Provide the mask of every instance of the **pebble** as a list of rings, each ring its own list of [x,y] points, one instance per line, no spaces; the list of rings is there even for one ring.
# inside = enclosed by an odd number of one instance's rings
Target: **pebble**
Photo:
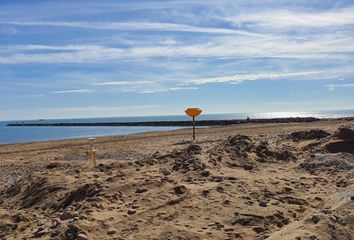
[[[61,220],[58,218],[53,218],[52,221],[52,228],[55,228],[61,224]]]
[[[148,191],[148,189],[144,188],[137,188],[136,191],[136,193],[143,193]]]
[[[78,233],[77,240],[88,240],[88,238],[85,234],[81,233],[79,235]]]
[[[174,189],[173,189],[175,194],[179,195],[183,194],[187,192],[187,188],[184,186],[183,185],[179,186],[174,187]]]
[[[35,232],[33,236],[34,238],[38,238],[43,236],[49,233],[49,231],[45,229],[38,231],[36,233]]]
[[[76,211],[80,210],[83,206],[83,204],[78,202],[79,203],[75,203],[73,206],[75,207],[75,211]]]
[[[60,218],[61,220],[65,220],[72,219],[74,217],[72,213],[73,212],[66,211],[64,212],[63,213]]]
[[[76,218],[74,217],[79,217],[79,212],[76,211],[72,213],[73,217]]]
[[[117,233],[117,230],[114,228],[109,228],[107,232],[107,234],[111,235]]]
[[[131,215],[136,213],[136,210],[131,208],[130,209],[129,208],[127,212],[130,216]]]
[[[19,213],[20,214],[17,214],[11,217],[14,219],[15,223],[18,223],[24,220],[24,216],[23,215]]]
[[[267,202],[263,201],[262,200],[259,204],[259,206],[263,207],[267,207]]]
[[[167,176],[171,174],[172,173],[165,168],[164,167],[161,171],[163,175]]]
[[[316,224],[320,221],[320,217],[318,215],[314,215],[311,217],[311,221]]]
[[[261,233],[265,231],[266,230],[262,227],[258,226],[251,228],[257,233]]]

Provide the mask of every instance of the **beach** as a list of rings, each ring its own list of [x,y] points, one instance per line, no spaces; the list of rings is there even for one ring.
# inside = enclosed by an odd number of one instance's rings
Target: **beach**
[[[311,122],[275,123],[247,123],[238,125],[218,126],[197,129],[196,141],[192,141],[191,128],[170,131],[141,133],[123,136],[97,137],[93,146],[97,151],[97,168],[92,165],[88,138],[44,142],[0,145],[0,239],[169,239],[173,240],[182,239],[260,239],[352,239],[354,232],[354,119],[329,119]]]

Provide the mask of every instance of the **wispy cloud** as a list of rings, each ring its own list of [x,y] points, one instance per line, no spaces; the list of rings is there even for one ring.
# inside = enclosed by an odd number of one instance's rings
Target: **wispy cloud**
[[[134,85],[147,84],[154,83],[154,81],[112,81],[108,82],[100,82],[92,83],[89,85],[98,86],[117,86]]]
[[[287,78],[292,78],[297,77],[295,78],[304,77],[312,77],[317,76],[322,73],[324,72],[320,71],[309,71],[307,72],[293,72],[265,73],[247,74],[243,74],[224,76],[212,77],[206,78],[202,78],[190,80],[185,81],[185,83],[190,84],[201,85],[211,83],[239,83],[244,81],[248,81],[266,79],[272,80],[276,79]]]
[[[333,91],[337,88],[347,88],[354,87],[354,84],[329,84],[324,86],[328,87],[328,90]]]
[[[200,33],[223,34],[234,34],[252,36],[261,36],[261,34],[254,33],[235,29],[221,28],[205,27],[182,24],[175,23],[145,22],[61,22],[39,21],[29,21],[25,22],[15,21],[0,21],[0,24],[14,25],[27,26],[40,26],[59,27],[82,28],[94,29],[105,30],[113,30],[136,31],[138,30],[143,31],[156,31],[179,32],[195,32]]]
[[[354,25],[354,8],[343,8],[345,9],[340,9],[325,11],[315,11],[311,12],[307,11],[299,12],[301,11],[295,11],[277,10],[267,11],[251,12],[243,13],[237,16],[226,18],[228,20],[237,25],[247,25],[260,26],[274,28],[292,28],[296,27],[309,28],[336,27],[350,25]]]
[[[169,88],[161,88],[145,90],[140,91],[139,93],[155,93],[170,92],[186,90],[196,90],[199,88],[195,87],[171,87]]]
[[[156,93],[169,92],[181,91],[190,90],[195,90],[199,88],[195,87],[173,86],[177,83],[168,79],[160,79],[162,80],[148,81],[115,81],[109,82],[91,83],[90,85],[98,87],[109,87],[109,89],[101,89],[96,91],[122,92],[132,92],[146,94]]]
[[[55,94],[59,94],[74,93],[89,93],[94,92],[94,90],[88,89],[73,89],[71,90],[63,90],[53,91],[50,93]]]
[[[95,45],[65,45],[61,46],[39,45],[24,45],[4,46],[0,51],[5,53],[0,58],[0,64],[42,63],[81,63],[104,62],[126,59],[135,60],[139,60],[147,58],[178,58],[182,57],[189,58],[285,58],[312,59],[341,59],[348,58],[347,54],[354,54],[353,38],[343,35],[333,35],[327,34],[301,41],[295,41],[290,38],[271,37],[261,38],[248,37],[237,41],[232,37],[214,38],[206,43],[196,43],[181,45],[175,45],[167,46],[163,45],[139,46],[127,48],[123,48]],[[43,52],[37,53],[36,50],[48,50],[48,52]]]
[[[102,105],[104,106],[96,105],[77,106],[69,107],[61,107],[39,108],[22,108],[3,110],[2,112],[5,117],[1,120],[28,119],[35,119],[44,118],[48,119],[69,118],[83,118],[106,117],[129,116],[135,116],[156,114],[161,111],[164,107],[160,105],[150,104],[144,105],[138,105],[110,106]]]

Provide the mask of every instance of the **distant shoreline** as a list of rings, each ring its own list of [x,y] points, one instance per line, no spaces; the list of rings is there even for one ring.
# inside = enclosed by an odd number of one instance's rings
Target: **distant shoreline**
[[[90,127],[105,126],[109,127],[132,126],[142,126],[149,127],[153,126],[160,127],[169,127],[174,126],[178,127],[189,126],[191,125],[191,121],[147,121],[143,122],[84,122],[80,123],[70,122],[47,123],[43,122],[39,123],[11,123],[6,126],[13,127],[46,127],[50,126],[55,127]],[[291,117],[289,118],[282,118],[260,119],[244,119],[222,120],[201,120],[196,122],[196,126],[221,126],[238,124],[251,123],[281,123],[304,122],[312,122],[324,120],[346,120],[344,119],[353,120],[354,117],[333,118],[323,119],[312,117]]]

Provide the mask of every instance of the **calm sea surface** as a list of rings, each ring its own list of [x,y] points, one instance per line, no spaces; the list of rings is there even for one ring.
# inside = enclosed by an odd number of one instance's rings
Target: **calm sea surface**
[[[22,121],[7,121],[5,122],[0,122],[0,144],[21,143],[64,139],[93,137],[104,136],[123,135],[153,131],[166,131],[180,128],[178,127],[7,127],[6,125],[9,123],[23,122]],[[306,117],[328,118],[347,117],[354,117],[354,110],[339,110],[337,111],[298,112],[282,112],[260,113],[246,113],[224,114],[205,114],[197,118],[200,120],[212,120],[235,119],[245,119],[248,117],[255,119],[266,118]],[[140,117],[128,117],[106,118],[67,119],[59,119],[45,120],[46,123],[63,122],[129,122],[175,120],[191,120],[186,116],[181,116],[162,116]],[[31,121],[23,121],[26,123],[40,122],[37,120]]]

